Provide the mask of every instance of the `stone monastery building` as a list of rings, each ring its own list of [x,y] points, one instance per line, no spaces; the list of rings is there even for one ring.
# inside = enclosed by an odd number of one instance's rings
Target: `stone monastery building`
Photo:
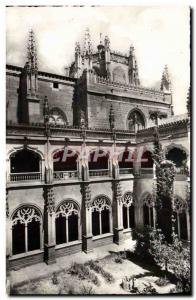
[[[132,229],[142,230],[146,226],[156,226],[156,211],[153,199],[153,188],[155,180],[155,171],[152,155],[153,151],[154,129],[158,128],[160,139],[166,159],[174,162],[176,169],[174,188],[174,212],[177,218],[176,231],[182,240],[190,241],[190,226],[189,203],[187,199],[187,190],[189,186],[189,175],[186,170],[190,160],[190,118],[188,114],[174,116],[173,112],[171,84],[166,66],[160,81],[160,90],[147,88],[140,85],[139,71],[134,47],[131,46],[126,55],[113,51],[108,36],[97,45],[97,51],[93,53],[89,31],[85,31],[84,46],[76,42],[74,62],[66,70],[66,76],[45,72],[38,69],[36,45],[33,30],[29,34],[27,60],[25,66],[6,65],[7,103],[7,131],[6,135],[7,155],[6,159],[7,171],[6,201],[7,241],[7,265],[10,270],[44,261],[49,264],[55,262],[56,258],[81,251],[90,252],[96,247],[112,243],[120,244],[124,239],[132,238]]]

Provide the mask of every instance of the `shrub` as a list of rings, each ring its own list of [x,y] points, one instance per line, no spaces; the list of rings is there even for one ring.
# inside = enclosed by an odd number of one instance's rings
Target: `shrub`
[[[145,284],[144,283],[145,287],[141,292],[140,290],[140,293],[145,294],[158,294],[156,290],[152,285],[151,283],[147,283],[149,284]]]
[[[134,251],[135,254],[142,259],[147,258],[149,259],[151,257],[150,252],[150,236],[152,229],[146,227],[142,233],[135,231],[134,233],[134,237],[136,240],[136,245]]]
[[[80,291],[80,294],[89,295],[94,294],[94,291],[92,286],[87,286],[83,285]]]
[[[85,264],[88,265],[90,268],[91,269],[98,273],[102,275],[107,282],[110,283],[114,282],[114,277],[112,276],[113,275],[103,269],[100,265],[96,263],[92,260],[90,260],[90,261]]]
[[[83,264],[73,263],[69,269],[68,268],[68,272],[69,274],[78,276],[79,279],[84,280],[86,279],[91,281],[92,282],[96,285],[100,285],[100,282],[97,276],[91,272],[89,270],[86,264],[85,265]]]
[[[52,282],[55,286],[56,285],[59,283],[58,279],[57,274],[55,271],[52,276]]]
[[[115,263],[119,263],[122,264],[123,260],[119,254],[115,259],[114,258]]]
[[[169,284],[169,280],[165,277],[167,276],[163,277],[161,277],[156,280],[155,283],[157,286],[162,287],[167,286],[165,285]]]

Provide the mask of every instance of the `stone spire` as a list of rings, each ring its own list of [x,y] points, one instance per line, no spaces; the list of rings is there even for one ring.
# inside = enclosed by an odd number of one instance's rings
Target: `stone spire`
[[[161,89],[162,91],[167,93],[171,93],[171,84],[168,68],[166,64],[162,74],[161,85]]]
[[[27,60],[26,64],[27,80],[27,94],[31,96],[36,97],[37,93],[38,85],[37,79],[38,73],[37,54],[37,52],[35,40],[35,35],[33,30],[31,29],[29,32],[28,42],[27,49]]]
[[[37,52],[35,40],[35,35],[33,30],[31,29],[29,32],[28,44],[27,49],[27,70],[33,74],[37,74],[38,73],[37,56]]]
[[[83,68],[86,70],[92,70],[92,46],[90,34],[88,27],[85,32],[84,42],[84,46],[83,50],[82,59]]]
[[[84,40],[84,44],[83,55],[86,56],[87,56],[92,54],[92,45],[90,33],[89,28],[87,28],[85,32]]]
[[[79,42],[76,42],[75,49],[75,77],[78,78],[81,76],[82,66],[82,61],[81,50]]]
[[[133,45],[131,45],[129,53],[129,83],[132,85],[138,86],[140,85],[139,74],[137,62],[135,54],[135,51]]]
[[[42,117],[40,114],[40,99],[38,96],[38,70],[37,57],[37,53],[34,30],[33,32],[32,28],[29,33],[27,49],[27,61],[24,69],[25,71],[27,91],[26,101],[28,102],[28,122],[30,123],[35,122],[39,122],[40,121]]]

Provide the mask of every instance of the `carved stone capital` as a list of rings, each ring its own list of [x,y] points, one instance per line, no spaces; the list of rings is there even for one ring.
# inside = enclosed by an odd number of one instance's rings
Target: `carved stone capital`
[[[119,180],[115,180],[114,182],[113,180],[113,185],[114,199],[116,199],[116,201],[120,202],[118,203],[122,202],[122,189],[121,184]]]
[[[83,200],[85,204],[86,209],[87,208],[90,208],[91,206],[91,191],[89,183],[83,183],[81,186],[81,192]]]
[[[54,211],[55,213],[55,205],[54,190],[53,186],[47,186],[45,187],[44,188],[44,194],[45,204],[47,212],[51,215]]]

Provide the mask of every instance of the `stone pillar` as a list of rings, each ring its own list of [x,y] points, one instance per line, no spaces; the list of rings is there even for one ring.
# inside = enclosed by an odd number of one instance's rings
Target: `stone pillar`
[[[91,202],[91,194],[89,182],[84,182],[82,183],[81,184],[82,204],[81,219],[82,217],[82,243],[83,243],[82,247],[83,251],[87,253],[92,251],[93,250],[92,231],[92,221]]]
[[[113,216],[113,226],[114,238],[114,242],[119,245],[122,242],[123,238],[123,233],[122,214],[122,200],[121,202],[122,194],[120,180],[116,179],[114,179],[113,182],[113,204],[112,208]]]
[[[44,198],[45,202],[44,209],[44,257],[45,261],[47,264],[51,264],[56,262],[55,251],[56,242],[55,233],[55,203],[53,186],[51,185],[46,185],[44,188]]]

